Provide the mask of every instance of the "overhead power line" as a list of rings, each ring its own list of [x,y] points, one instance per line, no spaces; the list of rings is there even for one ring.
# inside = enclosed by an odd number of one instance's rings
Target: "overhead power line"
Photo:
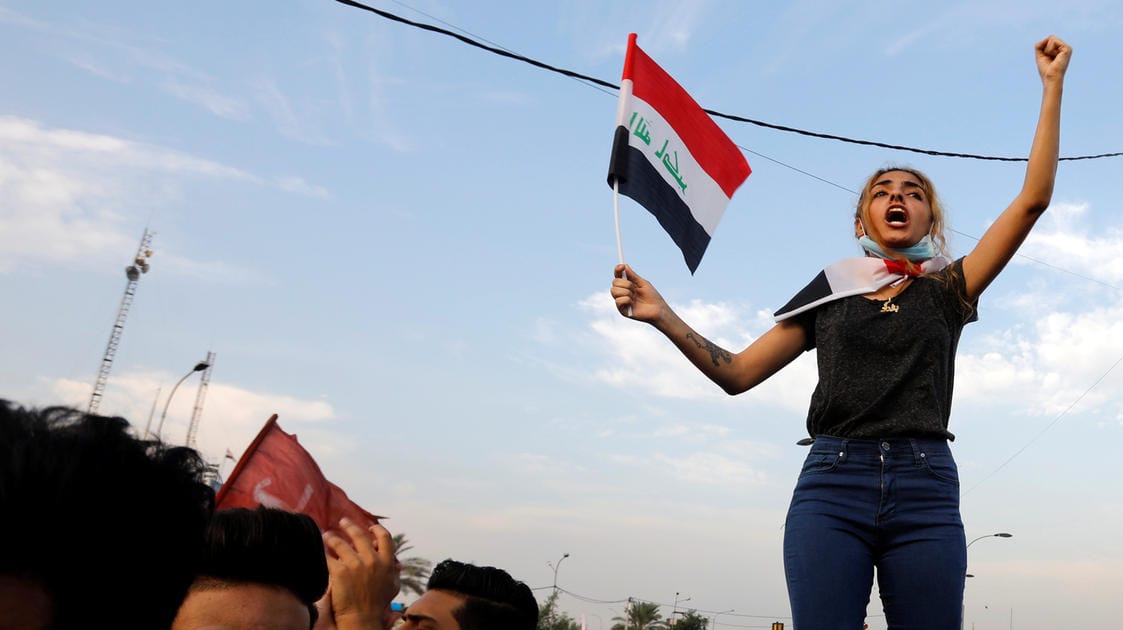
[[[497,55],[522,62],[545,70],[614,90],[620,89],[617,84],[553,65],[492,45],[485,44],[470,37],[434,25],[413,21],[395,14],[352,0],[335,0],[336,2],[375,14],[386,19],[424,30],[454,38],[464,43]],[[703,108],[711,116],[785,132],[841,142],[917,153],[935,156],[992,161],[1024,162],[1029,159],[1025,157],[993,156],[919,148],[811,131]],[[1089,160],[1123,156],[1123,151],[1090,155],[1059,157],[1061,161]]]
[[[1067,416],[1070,411],[1107,377],[1111,372],[1123,362],[1123,356],[1121,356],[1093,383],[1063,410],[1055,416],[1053,420],[1042,429],[1024,445],[1016,451],[997,467],[977,482],[970,488],[962,493],[962,497],[969,494],[1004,468],[1036,442],[1046,433]]]

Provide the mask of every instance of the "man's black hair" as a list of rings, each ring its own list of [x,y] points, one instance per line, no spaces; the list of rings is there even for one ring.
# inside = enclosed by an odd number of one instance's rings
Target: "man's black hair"
[[[522,582],[516,580],[504,570],[488,566],[481,567],[448,559],[441,562],[433,570],[428,582],[428,589],[446,591],[465,598],[464,604],[454,611],[453,615],[462,630],[535,630],[538,619],[538,604],[529,587]]]
[[[128,433],[129,422],[121,418],[89,415],[70,408],[25,409],[0,399],[0,573],[41,585],[51,601],[52,627],[58,630],[95,627],[150,628],[169,627],[192,581],[202,552],[204,535],[214,504],[214,492],[203,483],[204,463],[194,450],[137,439]]]
[[[206,547],[196,588],[206,588],[211,580],[229,583],[255,583],[285,588],[308,608],[313,624],[317,615],[315,603],[326,591],[329,577],[321,532],[313,519],[306,515],[260,506],[255,509],[237,508],[220,511],[214,514],[207,532]]]

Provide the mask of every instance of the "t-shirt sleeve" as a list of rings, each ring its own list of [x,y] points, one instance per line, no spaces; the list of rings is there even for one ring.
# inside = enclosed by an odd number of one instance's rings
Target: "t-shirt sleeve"
[[[968,300],[966,294],[966,285],[963,270],[963,258],[961,257],[935,275],[939,276],[949,290],[944,305],[949,320],[957,321],[965,325],[978,320],[978,298]]]
[[[804,352],[810,351],[816,347],[816,337],[815,332],[816,314],[819,309],[812,309],[794,316],[789,320],[798,325],[804,330],[806,340],[803,349]]]

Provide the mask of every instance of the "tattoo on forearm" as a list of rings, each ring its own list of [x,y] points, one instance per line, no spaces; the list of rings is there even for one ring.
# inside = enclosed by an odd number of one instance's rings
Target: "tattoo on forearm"
[[[727,364],[731,363],[732,357],[730,353],[706,339],[692,332],[686,334],[686,338],[690,340],[699,348],[703,349],[708,352],[715,367],[720,367],[720,360]]]

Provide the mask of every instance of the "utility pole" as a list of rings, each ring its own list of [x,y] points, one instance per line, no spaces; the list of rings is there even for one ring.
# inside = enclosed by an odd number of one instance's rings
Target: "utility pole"
[[[117,314],[98,372],[88,405],[88,413],[93,414],[97,412],[112,366],[127,316],[133,301],[137,285],[141,275],[149,271],[148,259],[153,255],[150,246],[155,233],[145,228],[136,254],[130,264],[125,268],[127,283]]]
[[[196,449],[196,439],[203,406],[213,367],[215,358],[215,352],[208,351],[207,357],[204,362],[208,365],[203,372],[198,390],[192,415],[186,436],[185,444],[189,448]]]

